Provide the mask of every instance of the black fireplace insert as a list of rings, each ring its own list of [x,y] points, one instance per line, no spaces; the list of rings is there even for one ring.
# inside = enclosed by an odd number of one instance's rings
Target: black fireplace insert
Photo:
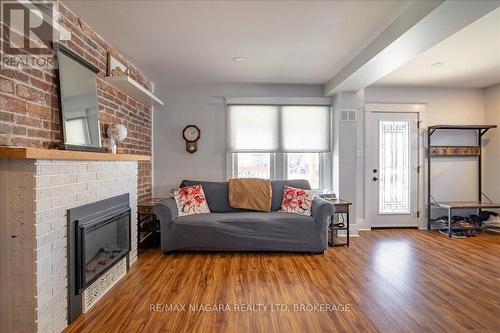
[[[118,196],[68,210],[68,295],[68,323],[72,322],[81,312],[81,296],[83,291],[116,263],[126,257],[128,266],[128,254],[130,250],[130,228],[131,212],[128,194]]]

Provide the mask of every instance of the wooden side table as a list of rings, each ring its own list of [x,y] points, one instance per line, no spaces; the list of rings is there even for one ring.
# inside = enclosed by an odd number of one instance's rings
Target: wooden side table
[[[141,200],[138,204],[138,228],[137,232],[138,242],[138,248],[146,248],[150,247],[155,248],[159,246],[160,242],[160,230],[159,221],[156,217],[153,211],[154,206],[159,203],[166,199],[164,198],[149,198],[151,199]]]
[[[335,207],[335,214],[331,218],[329,226],[329,233],[330,237],[329,246],[335,247],[340,246],[345,246],[349,247],[349,238],[350,234],[349,229],[349,222],[350,224],[349,215],[350,207],[353,203],[340,199],[325,199],[331,202]],[[341,243],[335,242],[335,237],[339,231],[346,231],[346,243]],[[345,215],[345,221],[344,219],[343,215]],[[339,219],[342,218],[342,221]]]

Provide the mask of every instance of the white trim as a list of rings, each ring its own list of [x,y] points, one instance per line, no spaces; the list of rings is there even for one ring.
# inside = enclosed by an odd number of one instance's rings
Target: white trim
[[[427,190],[427,186],[425,182],[427,171],[425,160],[425,139],[426,117],[426,104],[420,103],[365,103],[365,110],[365,174],[364,195],[365,217],[366,219],[364,227],[371,228],[371,223],[368,218],[369,206],[369,192],[368,182],[371,177],[371,170],[368,165],[368,161],[370,161],[372,156],[372,152],[368,150],[369,145],[366,144],[366,140],[371,137],[372,129],[370,126],[372,122],[372,112],[405,113],[418,113],[418,121],[420,124],[418,131],[418,159],[417,164],[420,168],[417,191],[417,209],[420,213],[417,223],[419,229],[426,225],[425,217],[426,215],[425,194]]]
[[[332,102],[331,98],[315,97],[226,97],[225,99],[226,105],[320,105],[331,106]]]

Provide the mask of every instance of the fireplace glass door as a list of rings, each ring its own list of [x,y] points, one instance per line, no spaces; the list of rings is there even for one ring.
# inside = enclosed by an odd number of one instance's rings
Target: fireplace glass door
[[[83,262],[81,275],[82,287],[88,286],[104,272],[129,253],[129,239],[130,209],[127,210],[110,218],[86,223],[80,225],[81,241],[81,262]]]

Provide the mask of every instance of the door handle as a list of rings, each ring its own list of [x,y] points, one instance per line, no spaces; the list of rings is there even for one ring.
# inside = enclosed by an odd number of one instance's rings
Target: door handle
[[[373,181],[377,181],[380,180],[376,177],[373,177],[372,179]]]
[[[373,169],[373,173],[377,173],[379,171],[377,169]]]

